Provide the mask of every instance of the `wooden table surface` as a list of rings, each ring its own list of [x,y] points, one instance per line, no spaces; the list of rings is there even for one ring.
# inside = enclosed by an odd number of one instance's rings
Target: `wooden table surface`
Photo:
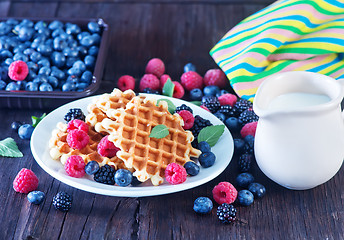
[[[212,196],[211,191],[216,184],[222,181],[234,182],[237,173],[236,156],[222,174],[213,180],[201,186],[178,193],[152,197],[132,198],[103,196],[76,189],[58,181],[45,172],[35,161],[30,150],[29,141],[20,139],[16,133],[11,130],[10,125],[14,120],[30,123],[32,115],[39,116],[47,110],[0,109],[0,140],[9,137],[14,138],[24,155],[22,158],[8,158],[0,157],[0,239],[160,239],[344,239],[344,171],[343,166],[335,177],[326,183],[308,191],[296,191],[288,190],[272,182],[255,167],[253,173],[257,180],[266,186],[267,195],[248,207],[238,207],[238,222],[226,226],[218,221],[215,207],[210,214],[202,216],[196,214],[192,209],[194,200],[200,196]],[[162,0],[158,1],[152,0],[87,0],[83,1],[69,0],[16,0],[0,2],[0,17],[54,17],[67,18],[100,17],[105,19],[111,27],[110,43],[101,87],[98,92],[110,92],[115,85],[118,77],[124,74],[130,74],[138,78],[143,75],[145,65],[150,58],[158,57],[165,60],[167,71],[177,81],[183,72],[183,66],[188,62],[194,63],[201,74],[216,66],[208,52],[225,33],[242,19],[270,4],[272,0]],[[28,202],[25,194],[16,193],[12,188],[12,181],[19,170],[23,167],[33,169],[40,181],[38,189],[46,193],[46,199],[39,207]],[[52,198],[59,191],[65,191],[73,195],[73,207],[67,214],[52,208]]]

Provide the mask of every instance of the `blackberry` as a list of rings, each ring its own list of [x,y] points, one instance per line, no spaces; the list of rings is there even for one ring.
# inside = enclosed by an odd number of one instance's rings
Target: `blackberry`
[[[240,173],[241,172],[245,172],[249,171],[250,167],[251,169],[251,164],[253,159],[253,155],[251,154],[246,153],[242,154],[239,158],[238,163]]]
[[[224,203],[218,207],[217,210],[217,215],[219,219],[222,223],[231,223],[235,221],[236,219],[236,212],[237,212],[236,208],[232,205],[227,203]]]
[[[56,209],[65,212],[69,211],[72,206],[72,196],[65,192],[61,191],[62,192],[58,192],[53,198],[53,205],[55,208]]]
[[[244,111],[250,108],[252,108],[253,105],[252,102],[249,101],[245,99],[239,99],[235,104],[233,107],[233,109],[237,109],[234,111],[236,111],[239,116],[243,111]]]
[[[224,105],[220,106],[220,107],[218,111],[219,112],[223,114],[227,117],[230,117],[232,110],[232,106],[228,105]]]
[[[64,115],[64,119],[67,123],[72,120],[77,119],[84,121],[85,121],[85,116],[81,109],[77,108],[72,108],[74,109],[69,109],[69,110],[65,116]]]
[[[113,169],[110,165],[106,164],[100,168],[94,175],[94,180],[97,182],[109,185],[114,185],[115,183],[114,174],[115,176],[115,169]]]
[[[175,113],[178,113],[179,111],[186,110],[192,113],[193,115],[193,110],[188,106],[184,104],[183,104],[179,106],[177,108],[176,106]]]
[[[199,132],[205,127],[210,126],[212,125],[210,121],[203,118],[198,115],[196,115],[194,120],[194,124],[192,128],[190,129],[194,136],[194,141],[192,142],[192,146],[196,148],[197,148],[198,144],[197,139]]]
[[[202,99],[202,105],[204,105],[206,107],[213,113],[217,112],[218,109],[219,111],[221,104],[220,106],[220,102],[219,102],[217,97],[213,96],[208,96]]]
[[[145,88],[143,91],[143,93],[155,94],[159,94],[161,93],[157,90],[154,90],[150,88]]]
[[[259,117],[255,114],[253,110],[249,109],[248,109],[244,111],[239,115],[239,117],[238,118],[240,122],[241,122],[243,126],[244,125],[248,123],[258,121]]]

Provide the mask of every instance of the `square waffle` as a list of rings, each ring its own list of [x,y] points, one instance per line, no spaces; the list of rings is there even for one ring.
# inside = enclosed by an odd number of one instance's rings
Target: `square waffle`
[[[190,145],[194,138],[190,131],[186,131],[182,128],[183,124],[182,118],[177,114],[173,115],[169,113],[166,101],[161,101],[157,107],[156,99],[143,99],[139,97],[135,97],[127,104],[126,109],[118,109],[112,113],[116,121],[106,118],[101,122],[96,124],[95,128],[97,132],[102,132],[109,133],[109,140],[113,142],[121,150],[117,152],[117,157],[123,160],[127,168],[134,170],[133,175],[137,177],[142,183],[150,178],[153,185],[158,185],[162,183],[167,165],[174,162],[183,166],[187,161],[190,161],[190,156],[197,157],[202,153]],[[151,129],[160,124],[162,124],[169,128],[169,133],[166,137],[159,139],[149,137]]]
[[[103,157],[97,153],[97,148],[98,144],[105,135],[98,133],[90,126],[88,134],[90,138],[89,142],[85,148],[79,150],[71,148],[68,144],[66,139],[68,134],[67,131],[67,125],[61,122],[57,124],[57,129],[53,130],[51,139],[49,140],[50,156],[55,160],[60,160],[63,165],[69,156],[73,155],[77,155],[81,156],[84,160],[86,164],[91,161],[97,161],[101,167],[106,164],[114,166],[117,169],[121,168],[125,168],[124,162],[116,156],[111,158]]]

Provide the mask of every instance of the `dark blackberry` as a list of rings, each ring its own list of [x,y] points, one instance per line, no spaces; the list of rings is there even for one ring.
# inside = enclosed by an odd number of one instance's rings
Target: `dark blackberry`
[[[244,111],[239,115],[239,117],[238,118],[242,125],[244,125],[248,123],[258,121],[259,117],[255,114],[253,110],[249,109],[248,109]]]
[[[106,164],[100,168],[94,175],[94,180],[97,182],[109,185],[114,185],[115,183],[114,174],[115,176],[115,169],[113,169],[110,165]]]
[[[85,121],[85,116],[81,109],[77,108],[72,108],[74,109],[69,109],[69,110],[65,116],[64,115],[64,119],[67,123],[72,120],[77,119],[84,121]]]
[[[222,223],[231,223],[235,221],[236,219],[236,212],[237,212],[236,208],[232,205],[227,203],[224,203],[218,207],[217,210],[217,215],[219,219]]]
[[[206,107],[213,113],[217,112],[220,108],[220,102],[219,102],[217,97],[213,96],[208,96],[202,99],[202,105],[204,105]]]
[[[235,104],[233,107],[233,109],[237,109],[234,111],[238,112],[236,114],[240,115],[242,112],[250,108],[252,108],[253,105],[252,102],[249,101],[245,99],[239,99]]]
[[[198,143],[197,140],[198,135],[201,130],[205,127],[210,126],[212,125],[210,121],[203,118],[198,115],[196,115],[194,120],[194,124],[192,128],[190,129],[194,136],[194,141],[192,142],[192,146],[197,148]]]
[[[218,111],[219,112],[223,114],[227,117],[230,117],[232,110],[232,106],[228,105],[222,105]]]
[[[193,110],[188,106],[184,104],[183,104],[179,106],[177,108],[176,106],[175,113],[178,113],[179,111],[186,110],[192,113],[193,115]]]
[[[58,192],[53,198],[53,205],[55,209],[65,212],[69,211],[72,206],[72,196],[65,192],[61,191],[62,192]]]
[[[241,172],[248,172],[251,167],[251,164],[253,160],[253,155],[248,153],[246,153],[242,154],[239,158],[238,163],[240,173]]]
[[[145,93],[154,94],[159,94],[161,93],[157,90],[154,90],[150,88],[146,88],[141,92]]]

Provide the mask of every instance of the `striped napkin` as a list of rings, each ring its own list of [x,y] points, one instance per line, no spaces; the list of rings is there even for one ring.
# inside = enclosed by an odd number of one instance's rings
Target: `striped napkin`
[[[278,72],[293,71],[310,71],[325,74],[337,79],[344,77],[344,0],[280,0],[245,19],[227,33],[213,48],[210,53],[214,60],[226,74],[235,92],[242,98],[253,100],[258,87],[266,77]]]

